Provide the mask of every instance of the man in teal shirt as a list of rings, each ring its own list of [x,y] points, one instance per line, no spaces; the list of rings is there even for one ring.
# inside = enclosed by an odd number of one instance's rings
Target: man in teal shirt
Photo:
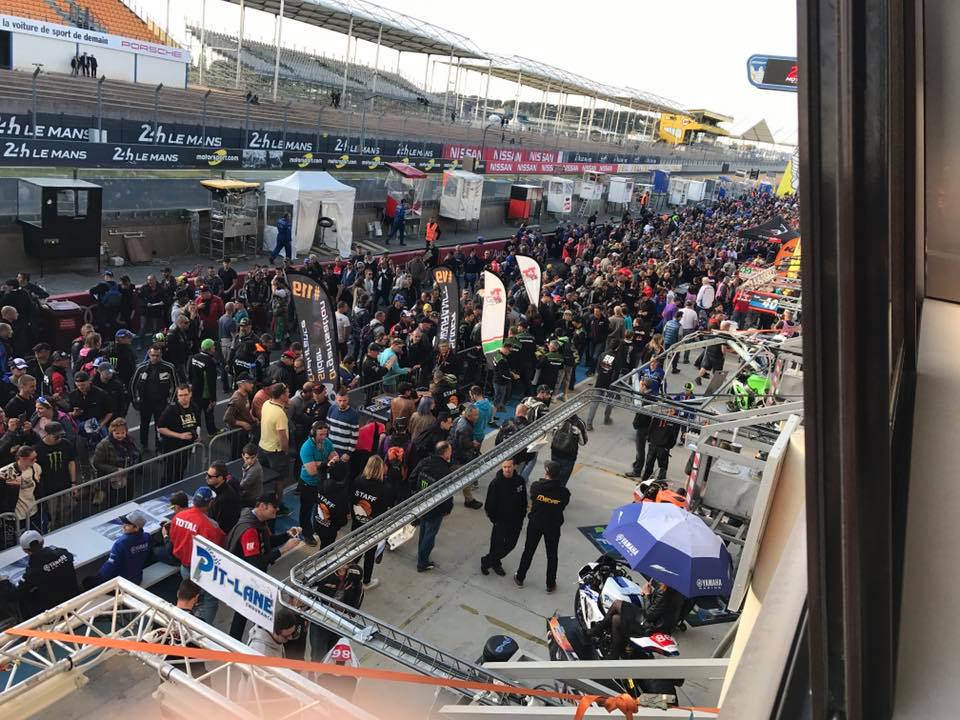
[[[300,455],[302,466],[300,477],[302,485],[301,489],[299,518],[303,542],[311,546],[317,546],[312,519],[318,496],[319,485],[329,461],[338,457],[333,444],[329,437],[329,426],[319,420],[312,426],[310,435],[301,446]]]
[[[492,402],[484,397],[482,388],[478,385],[473,385],[469,391],[471,401],[478,411],[479,415],[474,427],[474,440],[482,444],[485,435],[488,429],[488,424],[491,428],[497,426],[492,422],[495,414],[494,406]]]

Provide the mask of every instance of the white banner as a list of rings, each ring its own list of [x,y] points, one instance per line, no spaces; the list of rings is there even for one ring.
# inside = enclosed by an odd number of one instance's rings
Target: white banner
[[[279,603],[279,583],[273,578],[222,548],[200,536],[194,536],[190,578],[205,592],[209,593],[254,623],[272,632]]]
[[[185,63],[189,63],[190,55],[187,49],[181,48],[103,33],[97,31],[62,25],[36,20],[0,14],[0,30],[79,43]]]
[[[483,291],[483,308],[481,320],[481,343],[484,354],[489,356],[503,346],[507,300],[505,287],[499,277],[489,271],[483,271],[484,284]]]
[[[542,277],[540,265],[536,260],[528,256],[522,255],[516,255],[517,264],[531,305],[538,307],[541,289]]]

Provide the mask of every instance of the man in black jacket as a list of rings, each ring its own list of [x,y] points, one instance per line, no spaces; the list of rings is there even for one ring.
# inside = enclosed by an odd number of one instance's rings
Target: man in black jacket
[[[484,506],[486,513],[492,524],[490,543],[487,555],[481,557],[481,573],[488,576],[490,568],[498,575],[502,576],[506,574],[501,562],[515,547],[520,536],[527,507],[527,495],[525,479],[516,471],[513,458],[503,461],[499,471],[488,487]]]
[[[232,485],[227,482],[228,470],[225,463],[218,461],[210,464],[206,473],[206,485],[214,491],[215,496],[208,509],[208,516],[217,523],[224,532],[229,534],[239,519],[242,504],[239,495]]]
[[[535,552],[542,538],[544,542],[547,559],[546,578],[546,590],[551,593],[556,590],[556,575],[558,563],[558,548],[562,525],[564,521],[563,511],[570,501],[570,493],[559,479],[560,468],[556,462],[548,461],[544,467],[546,477],[532,484],[529,493],[530,511],[528,517],[527,531],[524,548],[514,581],[518,587],[522,587]]]
[[[362,581],[362,571],[357,561],[349,561],[318,582],[315,587],[321,593],[350,607],[359,609],[364,596]],[[319,625],[310,623],[309,634],[311,650],[311,659],[315,662],[322,662],[325,655],[333,646],[339,636],[331,631]]]
[[[295,375],[294,362],[296,358],[296,354],[291,350],[287,350],[282,353],[280,358],[269,365],[265,375],[266,384],[284,383],[289,389],[292,396],[298,388],[295,384]]]
[[[626,477],[641,477],[645,466],[648,434],[652,418],[645,414],[636,414],[633,421],[633,427],[636,432],[635,441],[636,453],[631,472],[624,473]],[[640,381],[640,394],[653,400],[653,391],[649,380],[645,378]]]
[[[658,479],[665,480],[669,461],[670,450],[677,442],[680,429],[679,425],[666,419],[656,418],[651,421],[648,432],[649,451],[643,471],[642,481],[646,481],[652,476],[655,462],[659,465]],[[670,415],[676,415],[676,410],[670,409],[666,412]]]
[[[28,554],[27,566],[18,588],[23,618],[30,618],[72,598],[79,593],[79,586],[75,572],[73,555],[66,550],[51,546],[45,548],[43,538],[38,531],[28,530],[22,534],[19,540],[21,548]]]
[[[151,421],[156,422],[161,414],[174,399],[177,382],[176,371],[173,365],[163,360],[161,346],[153,345],[148,350],[147,361],[139,365],[134,372],[130,387],[130,393],[133,406],[140,413],[140,448],[145,451],[149,448],[150,427]]]
[[[520,375],[513,371],[510,365],[510,358],[513,348],[512,344],[504,344],[496,354],[494,365],[493,383],[494,389],[494,414],[504,411],[511,395],[512,381],[520,379]]]
[[[268,523],[276,519],[279,504],[275,495],[268,494],[258,497],[253,508],[243,508],[238,521],[226,538],[225,549],[266,573],[268,567],[283,555],[299,545],[300,527],[292,527],[285,533],[273,534]],[[232,638],[241,640],[246,623],[246,618],[236,611],[229,631]]]
[[[442,503],[429,511],[420,518],[417,563],[417,572],[433,570],[436,566],[429,558],[434,547],[436,538],[444,516],[453,510],[453,498],[448,498]],[[441,481],[451,470],[452,447],[448,441],[441,441],[436,444],[434,453],[420,462],[415,468],[411,477],[411,486],[418,492]]]
[[[203,414],[204,421],[208,432],[211,436],[217,432],[214,413],[217,401],[217,381],[219,364],[215,356],[215,341],[206,337],[201,344],[201,351],[192,356],[189,362],[189,379],[192,391],[193,400]]]

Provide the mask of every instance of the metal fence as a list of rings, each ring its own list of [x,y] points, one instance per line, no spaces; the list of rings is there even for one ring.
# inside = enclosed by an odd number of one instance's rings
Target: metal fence
[[[110,508],[154,492],[206,469],[207,452],[201,443],[195,443],[82,483],[72,488],[52,494],[38,500],[35,512],[30,520],[22,520],[44,533],[78,522]]]
[[[227,463],[240,458],[241,450],[248,443],[257,441],[252,433],[241,428],[237,428],[219,433],[210,438],[206,447],[206,465],[208,466],[215,462],[223,462]]]

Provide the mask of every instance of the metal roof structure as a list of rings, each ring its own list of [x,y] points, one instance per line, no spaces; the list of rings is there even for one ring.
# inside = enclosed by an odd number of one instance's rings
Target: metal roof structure
[[[640,110],[645,109],[684,113],[688,112],[679,103],[644,91],[626,87],[622,88],[604,84],[551,65],[520,56],[507,56],[489,55],[486,63],[476,62],[460,64],[478,72],[489,72],[494,77],[515,82],[519,79],[523,85],[537,89],[596,98]]]
[[[762,119],[740,135],[739,138],[749,141],[771,144],[776,144],[776,141],[765,119]]]
[[[364,0],[283,0],[283,17],[345,34],[350,31],[353,37],[376,43],[379,35],[382,46],[398,51],[453,56],[466,59],[486,59],[487,55],[467,37],[425,21],[385,8]],[[282,0],[228,0],[233,3],[279,16]]]

